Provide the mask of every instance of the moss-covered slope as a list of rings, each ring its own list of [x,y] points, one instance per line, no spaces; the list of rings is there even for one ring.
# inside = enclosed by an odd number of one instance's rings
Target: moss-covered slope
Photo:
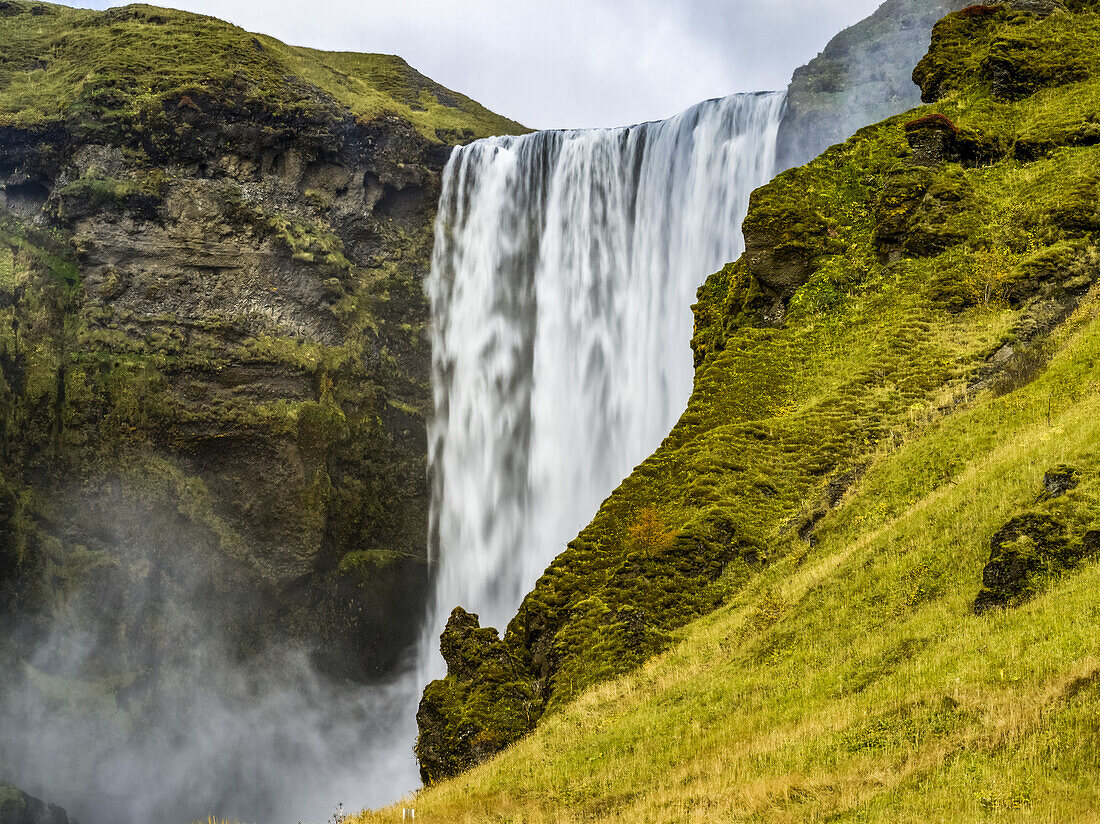
[[[767,683],[753,668],[766,663],[804,702],[825,708],[833,694],[821,684],[831,678],[850,680],[822,649],[858,671],[862,692],[902,665],[884,665],[881,673],[850,655],[848,624],[829,617],[831,610],[877,633],[865,643],[890,650],[906,637],[905,623],[932,609],[945,650],[958,648],[950,628],[991,604],[1018,604],[1087,564],[1096,541],[1096,484],[1082,485],[1028,515],[1036,496],[1033,473],[1066,462],[1091,478],[1095,434],[1087,425],[1095,378],[1093,308],[1080,309],[1073,326],[1064,325],[1100,276],[1100,15],[1089,2],[1054,8],[1025,3],[953,14],[936,26],[931,49],[916,74],[931,105],[864,129],[808,165],[784,173],[755,194],[744,226],[747,254],[710,278],[699,291],[694,339],[696,385],[686,412],[659,449],[614,491],[591,523],[548,568],[500,639],[457,612],[444,636],[448,678],[430,684],[420,707],[422,771],[429,782],[468,767],[525,735],[545,713],[547,729],[560,730],[566,706],[587,689],[668,647],[681,626],[723,604],[723,655],[698,683],[681,682],[685,727],[649,750],[640,727],[610,731],[617,747],[645,747],[659,761],[659,745],[695,726],[687,716],[741,712],[715,668],[737,670],[743,696]],[[994,484],[987,464],[1008,439],[1054,427],[1063,413],[1081,429],[1069,441],[1029,457],[1026,449],[1005,455],[1013,480]],[[762,692],[753,736],[795,719]],[[485,792],[526,792],[486,769]],[[1051,663],[1042,678],[1069,678],[1077,659]],[[886,535],[895,519],[912,519],[898,550]],[[770,762],[735,767],[770,781]],[[1022,632],[1028,618],[1006,616],[1003,626]],[[898,705],[904,717],[935,708]],[[958,509],[930,511],[947,495]],[[704,696],[712,689],[722,697],[713,708]],[[800,692],[797,674],[816,687]],[[976,601],[981,580],[992,594]]]
[[[63,614],[100,645],[89,681],[129,684],[129,705],[154,685],[163,656],[199,638],[225,638],[234,656],[287,637],[307,642],[331,671],[358,678],[384,675],[413,638],[427,588],[424,418],[429,412],[426,276],[439,175],[453,140],[522,129],[422,77],[395,57],[323,53],[291,47],[206,17],[139,5],[98,12],[18,0],[0,3],[0,615],[5,672],[13,674]]]
[[[24,0],[6,0],[0,8],[0,125],[26,127],[59,120],[96,129],[112,123],[148,124],[153,129],[166,108],[176,106],[184,96],[237,102],[278,116],[304,118],[330,111],[335,104],[354,116],[372,119],[391,114],[404,118],[430,139],[452,141],[524,131],[519,125],[424,77],[399,57],[388,55],[325,52],[287,45],[265,35],[254,35],[215,18],[137,3],[100,12]]]

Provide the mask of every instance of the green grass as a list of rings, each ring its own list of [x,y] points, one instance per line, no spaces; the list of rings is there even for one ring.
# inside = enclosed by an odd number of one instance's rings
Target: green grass
[[[406,119],[431,140],[457,140],[524,131],[518,124],[491,113],[478,104],[423,77],[397,56],[324,52],[289,46],[269,37],[252,34],[214,18],[145,5],[133,5],[102,12],[74,9],[50,4],[15,0],[0,11],[0,126],[39,127],[58,120],[81,125],[121,123],[141,128],[157,121],[166,111],[188,103],[260,107],[278,117],[329,118],[345,113],[368,120],[392,114]]]
[[[450,821],[970,820],[1041,813],[1036,820],[1084,820],[1097,792],[1074,795],[1091,762],[1075,758],[1025,784],[1034,767],[1047,765],[1037,743],[1081,723],[1078,702],[1100,698],[1084,687],[1062,708],[1060,693],[1099,664],[1095,640],[1072,617],[1096,613],[1087,598],[1095,567],[1058,562],[1031,570],[1025,591],[1039,597],[1012,612],[973,616],[992,536],[1016,516],[1033,512],[1056,521],[1072,547],[1100,524],[1096,459],[1100,333],[1095,292],[1067,325],[1058,313],[1100,277],[1100,150],[1076,127],[1100,118],[1100,84],[1047,74],[1060,49],[1100,75],[1100,15],[1086,8],[1046,19],[997,12],[984,18],[991,30],[967,33],[974,49],[933,54],[949,82],[935,104],[875,125],[754,193],[745,228],[750,253],[706,281],[696,307],[696,383],[686,411],[659,449],[630,475],[535,585],[500,641],[448,639],[483,662],[427,687],[419,751],[426,778],[437,781],[516,741],[501,758],[416,799],[428,815]],[[1017,75],[1043,81],[1023,99],[1002,99],[982,67],[1004,32],[1043,44],[1040,71],[1020,66]],[[958,131],[942,162],[914,167],[903,126],[934,111],[950,117]],[[1065,498],[1037,503],[1044,471],[1066,462],[1089,478]],[[774,265],[805,274],[794,295],[776,295]],[[655,517],[671,539],[640,546],[639,529]],[[641,671],[601,686],[668,648]],[[993,355],[1015,352],[999,372]]]

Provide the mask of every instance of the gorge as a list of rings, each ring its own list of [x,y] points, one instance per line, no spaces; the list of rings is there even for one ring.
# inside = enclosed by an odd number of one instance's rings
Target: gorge
[[[668,120],[623,128],[529,133],[389,56],[317,53],[190,14],[137,5],[102,13],[16,0],[0,3],[0,528],[0,779],[65,808],[85,824],[231,817],[289,823],[390,801],[425,781],[419,802],[443,820],[491,820],[513,804],[519,818],[674,820],[754,784],[697,787],[699,776],[769,768],[765,805],[864,803],[859,777],[880,757],[901,775],[906,747],[948,739],[988,744],[984,697],[1037,690],[1022,660],[1056,681],[1068,713],[1092,695],[1088,639],[1047,627],[1047,657],[997,652],[1000,680],[951,671],[949,661],[974,662],[1030,624],[987,605],[1090,613],[1072,577],[1098,547],[1090,320],[1097,277],[1095,11],[1087,0],[992,4],[942,18],[965,2],[890,0],[797,72],[788,91],[707,100]],[[734,718],[759,727],[751,766],[736,761]],[[773,730],[816,739],[772,764]],[[0,784],[0,811],[45,809]],[[839,779],[800,780],[798,771],[851,770]],[[1019,788],[982,790],[999,810]]]

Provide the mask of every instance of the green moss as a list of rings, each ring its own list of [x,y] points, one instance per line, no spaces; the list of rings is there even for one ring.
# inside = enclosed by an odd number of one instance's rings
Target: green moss
[[[371,119],[393,114],[406,119],[431,140],[469,138],[524,130],[518,124],[495,115],[465,97],[429,81],[397,57],[385,55],[336,54],[292,47],[265,36],[256,36],[214,18],[145,5],[132,5],[101,12],[13,0],[0,19],[0,126],[32,127],[60,119],[83,127],[105,122],[126,123],[141,131],[178,109],[259,104],[282,119],[332,117],[341,105],[355,117]]]
[[[147,174],[135,179],[114,179],[105,177],[94,171],[59,188],[57,192],[61,200],[59,207],[63,212],[75,208],[98,210],[108,207],[139,209],[150,208],[162,200],[167,190],[168,179],[164,173],[159,171]]]
[[[294,219],[285,215],[259,215],[263,226],[274,234],[277,239],[292,253],[292,259],[302,262],[320,264],[337,271],[349,271],[352,265],[345,255],[343,242],[335,234],[316,225]],[[342,291],[342,286],[337,282],[337,289]]]
[[[948,15],[935,25],[932,32],[930,49],[914,70],[913,79],[922,90],[924,102],[933,102],[973,82],[979,77],[978,68],[997,32],[1007,21],[1019,19],[1006,5],[992,5],[979,11],[960,11]]]
[[[392,567],[408,556],[389,550],[363,550],[348,553],[341,558],[337,571],[341,575],[347,575],[356,576],[364,580],[370,580],[372,576],[378,572]]]
[[[14,256],[13,249],[5,244],[0,246],[0,291],[10,294],[15,290],[16,283]]]

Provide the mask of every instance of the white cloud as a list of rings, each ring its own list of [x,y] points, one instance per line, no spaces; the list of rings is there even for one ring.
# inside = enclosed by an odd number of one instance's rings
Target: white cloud
[[[615,125],[665,117],[700,100],[734,92],[782,88],[793,69],[814,56],[835,32],[872,12],[880,0],[558,0],[539,2],[532,0],[309,0],[179,0],[178,7],[225,18],[250,30],[264,32],[291,43],[329,49],[399,54],[432,79],[470,96],[497,112],[538,128]],[[75,4],[99,8],[120,4],[93,0]]]

